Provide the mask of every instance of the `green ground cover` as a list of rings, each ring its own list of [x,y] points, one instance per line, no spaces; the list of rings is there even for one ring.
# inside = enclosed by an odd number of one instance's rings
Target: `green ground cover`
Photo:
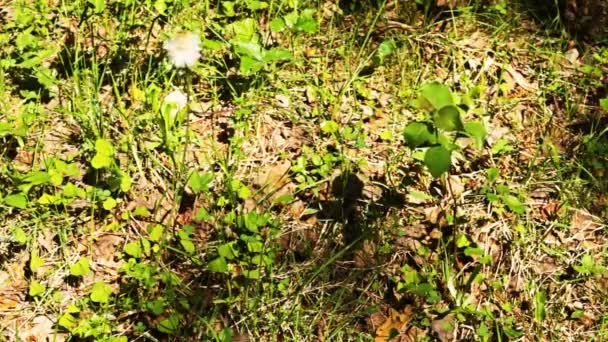
[[[414,341],[601,340],[608,337],[607,293],[608,141],[608,38],[569,31],[554,11],[545,15],[508,1],[448,8],[422,1],[400,3],[296,0],[273,1],[101,0],[14,0],[0,6],[0,340],[15,341]]]

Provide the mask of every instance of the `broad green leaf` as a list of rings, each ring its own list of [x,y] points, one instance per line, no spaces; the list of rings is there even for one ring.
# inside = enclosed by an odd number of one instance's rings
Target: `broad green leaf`
[[[140,258],[144,255],[142,250],[140,241],[132,241],[128,243],[127,243],[124,248],[124,252],[131,256],[136,258]]]
[[[339,130],[339,124],[332,120],[328,120],[330,121],[326,121],[321,124],[321,130],[326,133],[330,134],[335,133]]]
[[[474,247],[468,247],[462,252],[467,256],[480,256],[484,254],[484,253],[483,249]]]
[[[247,18],[242,20],[234,22],[228,26],[228,30],[234,32],[235,36],[233,39],[234,41],[249,42],[258,40],[257,31],[258,23],[255,19],[251,18]]]
[[[508,206],[510,210],[518,214],[524,214],[525,212],[525,207],[517,197],[509,194],[508,195],[504,195],[502,198],[504,203]]]
[[[286,26],[286,24],[284,20],[282,18],[278,17],[276,18],[275,18],[270,22],[269,27],[272,32],[279,32],[283,31]]]
[[[298,31],[301,31],[307,33],[314,33],[318,30],[319,26],[318,22],[314,17],[316,11],[313,9],[307,9],[303,11],[298,17],[293,28]]]
[[[234,43],[235,52],[243,57],[246,56],[250,57],[258,61],[263,61],[263,51],[261,45],[257,42],[246,42],[238,41]]]
[[[162,320],[158,323],[157,328],[160,332],[168,334],[174,334],[179,328],[180,327],[181,315],[177,314],[172,314],[167,318]]]
[[[25,209],[27,206],[27,197],[22,193],[16,193],[18,194],[13,194],[9,195],[4,198],[4,203],[9,206],[21,209]]]
[[[33,251],[30,256],[30,263],[29,261],[31,271],[35,272],[38,268],[44,265],[44,261],[45,262],[43,258],[39,257],[35,251]]]
[[[89,274],[90,270],[89,262],[88,258],[84,257],[80,257],[77,262],[70,266],[70,274],[74,276],[84,276],[88,274]]]
[[[65,313],[60,317],[58,321],[58,325],[65,328],[70,331],[77,325],[77,321],[76,318],[69,313]]]
[[[461,120],[459,109],[456,106],[450,105],[440,108],[434,117],[435,125],[439,128],[448,131],[461,131],[463,128],[463,124]]]
[[[406,126],[403,133],[406,144],[411,148],[422,146],[429,143],[434,143],[435,139],[434,135],[429,131],[428,127],[425,123],[419,122],[412,122]]]
[[[252,10],[250,11],[255,11],[263,9],[268,8],[268,3],[264,1],[254,0],[246,0],[246,5],[247,9]]]
[[[464,129],[468,135],[476,139],[476,144],[478,148],[482,148],[484,144],[487,134],[484,124],[480,121],[475,121],[473,122],[466,122],[464,125]]]
[[[199,222],[208,220],[212,218],[212,217],[209,213],[206,208],[202,207],[200,208],[199,208],[195,215],[194,219]]]
[[[148,227],[149,236],[148,238],[152,241],[159,241],[162,237],[164,232],[164,228],[163,226],[159,224],[155,224]]]
[[[284,61],[289,60],[293,58],[293,54],[288,50],[280,48],[273,48],[271,49],[263,52],[263,61],[266,63],[270,63],[280,61]]]
[[[25,244],[28,242],[29,238],[23,230],[23,229],[18,227],[14,229],[12,233],[14,240],[18,242],[20,244]]]
[[[468,247],[470,244],[470,242],[468,238],[463,234],[459,234],[457,238],[456,243],[457,247],[460,248]]]
[[[491,182],[493,182],[498,178],[499,174],[499,170],[496,168],[488,168],[486,172],[488,181]]]
[[[112,288],[108,285],[101,281],[97,281],[93,286],[90,296],[91,301],[98,303],[107,303],[109,300],[112,293]]]
[[[214,51],[218,51],[222,49],[224,46],[222,42],[217,40],[203,39],[202,44],[201,42],[201,47]]]
[[[436,146],[436,147],[429,148],[425,154],[424,163],[428,167],[430,172],[435,178],[440,177],[444,173],[448,171],[451,165],[451,152],[442,146]]]
[[[103,203],[102,205],[105,210],[110,210],[116,207],[117,203],[117,202],[114,198],[110,197],[108,197]]]
[[[132,180],[130,176],[126,173],[121,172],[120,179],[120,190],[123,192],[129,192],[132,186]]]
[[[227,258],[225,259],[231,260],[235,259],[239,255],[238,251],[234,248],[235,242],[229,242],[223,244],[218,247],[218,254],[222,257]]]
[[[251,270],[244,270],[243,273],[246,278],[251,279],[259,279],[260,277],[260,273],[259,269],[253,269]]]
[[[234,2],[236,1],[223,1],[221,2],[222,14],[229,17],[233,16],[236,14],[234,8],[236,3]]]
[[[47,88],[47,89],[52,87],[53,85],[57,84],[57,80],[50,69],[43,67],[38,67],[40,68],[36,68],[35,76],[40,84],[41,84]]]
[[[255,253],[261,253],[263,250],[263,243],[259,241],[256,241],[252,240],[247,242],[247,248],[250,252]]]
[[[239,188],[238,193],[238,197],[241,199],[246,199],[250,197],[251,197],[252,193],[250,189],[247,186],[243,185]]]
[[[608,112],[608,97],[606,98],[600,99],[600,106],[604,111]]]
[[[246,76],[254,74],[261,70],[264,66],[264,63],[260,61],[254,59],[248,56],[242,56],[240,62],[239,70],[242,74]]]
[[[42,294],[46,291],[46,287],[38,282],[36,281],[32,281],[30,284],[29,288],[29,292],[28,292],[31,297],[35,297],[40,295]]]
[[[106,6],[105,0],[89,0],[89,4],[90,2],[94,7],[95,13],[97,14],[102,13]]]
[[[38,185],[48,183],[51,179],[51,177],[49,173],[41,171],[35,171],[25,175],[22,179],[21,177],[21,182],[26,183],[28,183],[32,185]]]
[[[445,85],[438,82],[425,83],[421,88],[420,93],[421,97],[425,100],[436,110],[438,110],[444,107],[449,106],[454,104],[452,94],[448,86]]]
[[[112,161],[112,157],[108,155],[104,154],[97,153],[92,159],[91,162],[91,166],[96,169],[98,169],[105,168],[110,166]]]
[[[188,180],[188,185],[192,190],[193,192],[198,193],[208,191],[210,183],[214,180],[214,175],[211,173],[193,172],[190,176]]]
[[[181,240],[180,238],[180,243],[184,249],[188,254],[193,254],[195,251],[195,246],[193,242],[189,239],[186,239],[182,238]]]
[[[377,55],[381,65],[382,64],[384,63],[384,59],[392,54],[396,48],[396,44],[395,44],[394,40],[390,39],[389,40],[385,40],[378,46]]]
[[[106,139],[100,138],[96,140],[95,145],[95,151],[99,154],[105,155],[108,156],[112,156],[114,153],[114,149],[111,142]]]
[[[226,258],[224,258],[220,256],[215,259],[210,261],[207,266],[208,270],[212,272],[223,273],[228,273],[229,271],[228,265],[225,259]]]

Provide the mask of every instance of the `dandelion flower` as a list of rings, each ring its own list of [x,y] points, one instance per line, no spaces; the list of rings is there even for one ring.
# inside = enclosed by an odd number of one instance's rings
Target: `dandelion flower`
[[[170,60],[173,65],[178,68],[191,67],[197,62],[200,57],[200,53],[201,49],[199,45],[200,39],[198,34],[190,32],[185,32],[176,35],[170,39],[164,42],[163,47],[167,52]]]
[[[166,96],[163,101],[163,108],[167,108],[169,116],[174,120],[178,112],[187,106],[188,99],[186,95],[179,90],[175,90]]]

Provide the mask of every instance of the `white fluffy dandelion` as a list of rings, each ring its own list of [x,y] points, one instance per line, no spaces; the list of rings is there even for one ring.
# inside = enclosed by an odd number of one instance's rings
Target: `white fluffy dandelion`
[[[191,32],[183,32],[185,33],[180,33],[174,36],[170,39],[164,42],[163,47],[167,52],[170,60],[173,65],[178,68],[191,67],[197,62],[200,57],[200,53],[201,49],[199,45],[200,42],[200,38],[198,34]]]
[[[177,113],[187,106],[188,100],[187,95],[183,93],[183,92],[179,90],[175,90],[166,96],[163,101],[163,106],[169,106],[168,113],[172,120],[175,120]]]

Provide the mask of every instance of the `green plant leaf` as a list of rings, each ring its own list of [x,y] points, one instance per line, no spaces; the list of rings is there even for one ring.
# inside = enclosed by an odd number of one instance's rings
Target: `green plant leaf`
[[[282,18],[278,17],[276,18],[275,18],[270,22],[269,27],[272,32],[279,32],[283,31],[286,26],[286,24],[284,20]]]
[[[248,56],[242,56],[240,62],[239,70],[242,74],[247,76],[250,75],[254,74],[261,70],[264,66],[264,63],[260,61],[254,59]]]
[[[315,10],[307,9],[302,12],[295,23],[294,28],[295,30],[307,33],[314,33],[318,31],[319,25],[316,19],[314,18]]]
[[[142,250],[140,241],[132,241],[128,243],[127,243],[124,248],[124,252],[131,256],[135,258],[140,258],[144,255]]]
[[[471,243],[467,237],[463,234],[459,234],[457,238],[456,243],[457,247],[460,248],[468,247],[470,244]]]
[[[91,3],[94,7],[94,10],[96,14],[102,13],[106,6],[105,0],[90,0],[87,2]]]
[[[58,325],[65,328],[70,331],[77,325],[77,321],[75,317],[68,313],[65,313],[60,317],[58,321]]]
[[[70,274],[74,276],[84,276],[90,273],[89,261],[88,258],[84,257],[81,257],[77,262],[70,266]]]
[[[149,237],[148,235],[149,240],[154,241],[159,241],[162,237],[164,232],[164,228],[163,226],[159,224],[155,224],[148,227]]]
[[[258,61],[263,61],[263,50],[261,45],[257,42],[249,41],[245,42],[241,41],[235,41],[234,46],[235,52],[241,56],[247,56],[252,58]]]
[[[107,303],[109,300],[112,293],[112,288],[108,285],[101,281],[97,281],[93,286],[90,296],[91,301],[98,303]]]
[[[438,82],[431,82],[423,85],[420,90],[420,94],[422,98],[436,110],[438,110],[444,107],[453,105],[453,99],[452,94],[448,86]]]
[[[214,179],[213,173],[193,172],[190,176],[188,180],[188,185],[194,193],[199,193],[208,191],[211,183]]]
[[[396,49],[396,45],[393,39],[387,39],[389,40],[385,40],[379,44],[377,52],[377,55],[381,65],[382,64],[383,64],[385,58],[393,54],[394,50]]]
[[[116,207],[117,203],[117,202],[114,198],[110,197],[106,198],[108,199],[105,199],[102,205],[105,210],[110,210]]]
[[[114,153],[114,149],[111,142],[106,139],[100,138],[96,140],[95,145],[95,151],[99,154],[105,155],[108,156],[112,156]]]
[[[524,214],[525,212],[525,207],[523,203],[517,197],[513,195],[508,194],[502,196],[502,199],[505,204],[512,211],[518,214]]]
[[[263,57],[263,61],[266,63],[270,63],[274,62],[290,60],[293,58],[293,54],[288,50],[280,48],[272,48],[272,49],[265,51],[264,52]]]
[[[600,106],[604,111],[608,112],[608,97],[606,98],[600,99]]]
[[[18,194],[13,194],[9,195],[4,198],[4,203],[9,206],[21,209],[25,209],[27,206],[27,197],[22,193],[16,193]]]
[[[238,193],[238,197],[241,199],[246,199],[250,197],[251,197],[252,193],[250,189],[247,186],[243,185],[239,187]]]
[[[436,146],[427,150],[425,154],[424,161],[425,165],[429,168],[430,173],[436,178],[440,176],[444,173],[448,171],[451,165],[451,152],[442,146]]]
[[[229,242],[223,244],[218,247],[218,254],[226,259],[231,260],[235,259],[239,255],[238,251],[234,248],[235,242]]]
[[[35,251],[33,251],[30,256],[30,263],[29,261],[31,271],[34,272],[40,267],[44,265],[44,261],[45,262],[43,258],[39,257]]]
[[[545,306],[546,300],[546,292],[542,291],[538,291],[535,295],[534,302],[535,300],[535,305],[534,314],[535,318],[539,323],[545,320],[546,314]]]
[[[23,230],[23,229],[18,227],[13,230],[12,235],[15,241],[20,244],[26,244],[29,240],[29,238]]]
[[[35,297],[40,295],[42,294],[46,291],[46,287],[38,282],[36,281],[32,281],[30,284],[29,288],[29,292],[28,292],[31,297]]]
[[[434,120],[436,127],[447,131],[459,131],[463,130],[463,124],[461,120],[459,109],[456,106],[450,105],[440,108],[434,117]]]
[[[405,127],[403,134],[406,144],[411,148],[422,146],[426,144],[430,144],[434,143],[435,139],[434,135],[429,131],[427,124],[420,122],[412,122]]]
[[[330,121],[326,121],[321,124],[321,130],[326,133],[331,134],[336,133],[339,129],[339,124],[332,120],[328,120]]]
[[[91,160],[91,166],[96,169],[98,169],[105,168],[110,166],[112,161],[112,157],[109,155],[97,153]]]
[[[182,238],[181,240],[180,238],[180,243],[184,249],[188,254],[193,254],[195,251],[195,246],[193,242],[189,239],[186,239]]]
[[[476,144],[478,148],[482,148],[484,144],[487,134],[484,124],[480,121],[474,121],[472,122],[466,122],[464,125],[464,129],[469,136],[476,139]]]
[[[172,314],[167,318],[162,320],[158,323],[157,328],[160,332],[168,334],[174,334],[179,328],[180,327],[181,315],[177,314]]]
[[[229,271],[228,265],[225,258],[220,256],[219,256],[208,263],[207,267],[209,271],[219,273],[228,273]]]

